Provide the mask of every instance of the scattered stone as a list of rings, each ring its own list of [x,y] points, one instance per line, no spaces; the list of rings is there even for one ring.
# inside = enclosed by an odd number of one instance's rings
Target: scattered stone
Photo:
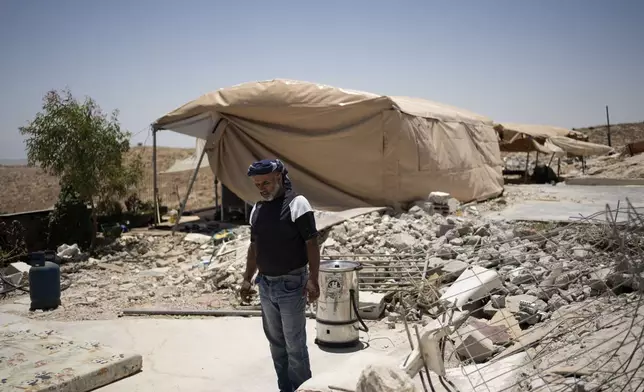
[[[13,262],[15,263],[10,263],[6,270],[3,272],[7,275],[12,275],[18,273],[24,273],[28,274],[29,271],[31,267],[30,265],[24,262]]]
[[[447,204],[450,199],[452,198],[450,194],[445,192],[441,192],[435,191],[437,192],[431,192],[428,196],[428,201],[433,204],[443,205]]]
[[[198,233],[189,233],[184,237],[183,241],[190,242],[198,244],[204,244],[210,241],[211,241],[212,237],[210,236]]]
[[[408,249],[413,248],[416,243],[416,239],[408,233],[398,233],[388,239],[386,245],[399,251],[410,250]]]
[[[142,271],[138,274],[141,276],[154,277],[162,277],[166,275],[170,269],[169,267],[166,267],[162,268],[154,268]]]
[[[359,377],[356,387],[356,392],[420,392],[410,377],[403,371],[399,369],[377,365],[368,365],[362,372]]]
[[[519,339],[523,334],[518,322],[512,313],[506,309],[501,309],[496,312],[492,318],[489,323],[492,326],[503,326],[506,328],[513,340]]]
[[[525,303],[524,307],[527,306],[531,308],[534,307],[534,314],[538,311],[545,311],[548,306],[544,301],[539,299],[535,296],[529,295],[518,295],[510,296],[506,297],[506,304],[505,308],[509,310],[512,313],[517,313],[523,309],[521,303]]]
[[[493,342],[482,333],[480,331],[474,330],[465,335],[456,337],[455,340],[455,350],[460,357],[473,360],[476,362],[483,362],[494,354],[496,350]]]

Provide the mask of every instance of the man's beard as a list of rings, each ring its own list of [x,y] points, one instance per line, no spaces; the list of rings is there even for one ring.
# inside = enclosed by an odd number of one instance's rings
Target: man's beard
[[[262,198],[266,201],[270,201],[269,202],[275,199],[280,193],[282,189],[282,185],[278,185],[273,192],[267,195],[261,194]]]

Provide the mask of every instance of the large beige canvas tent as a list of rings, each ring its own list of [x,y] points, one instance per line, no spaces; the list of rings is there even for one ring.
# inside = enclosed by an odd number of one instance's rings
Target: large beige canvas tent
[[[159,118],[153,125],[154,131],[170,130],[206,140],[205,150],[212,170],[222,183],[248,203],[258,200],[258,192],[245,173],[253,160],[278,157],[284,161],[297,191],[307,196],[317,209],[338,210],[368,206],[387,206],[423,199],[432,191],[445,191],[462,201],[488,198],[501,194],[503,187],[499,146],[492,121],[482,116],[460,109],[420,99],[377,95],[305,82],[285,80],[272,80],[241,84],[204,95]]]

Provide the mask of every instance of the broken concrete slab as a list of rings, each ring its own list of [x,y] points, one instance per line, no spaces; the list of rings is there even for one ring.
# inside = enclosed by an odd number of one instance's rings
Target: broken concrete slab
[[[489,322],[489,326],[503,326],[508,332],[513,340],[518,340],[523,334],[523,332],[514,316],[509,310],[505,309],[499,309],[492,318]]]
[[[28,273],[31,267],[30,265],[24,262],[14,262],[9,265],[5,271],[5,275],[10,275],[21,272],[24,273]]]
[[[460,392],[479,392],[502,391],[509,391],[523,378],[522,372],[529,359],[526,353],[520,353],[500,360],[494,359],[488,363],[480,364],[475,364],[447,369],[447,374],[446,378],[452,382]]]
[[[64,392],[81,392],[93,390],[139,372],[142,367],[142,355],[125,353],[103,346],[97,342],[80,342],[61,336],[51,330],[42,330],[30,324],[20,322],[3,325],[0,334],[0,345],[4,359],[0,364],[0,379],[3,385],[3,391],[45,391],[54,390]]]
[[[454,306],[459,309],[469,302],[482,299],[490,294],[493,290],[503,288],[502,283],[497,272],[478,266],[471,266],[462,273],[459,277],[445,292],[440,298],[440,302],[448,306]]]
[[[440,268],[440,275],[448,279],[454,279],[461,275],[469,266],[469,264],[465,262],[455,259],[447,260],[437,257],[431,257],[428,262],[429,269]]]
[[[369,291],[360,291],[358,296],[359,300],[359,308],[358,312],[360,316],[364,319],[369,320],[376,320],[380,319],[384,312],[385,308],[385,301],[387,294],[371,292]]]
[[[486,320],[477,319],[471,316],[466,322],[465,325],[458,329],[451,337],[463,337],[473,331],[477,331],[483,334],[487,338],[497,345],[504,345],[508,344],[512,341],[513,337],[506,326],[498,324],[494,325],[489,324]]]
[[[368,365],[362,372],[356,386],[356,392],[420,392],[410,377],[402,371],[393,367],[378,365]]]
[[[198,244],[204,244],[212,240],[212,236],[202,234],[198,233],[189,233],[184,237],[183,241],[190,242]]]
[[[455,339],[455,348],[458,355],[465,359],[470,359],[476,362],[480,362],[484,361],[490,357],[495,353],[495,346],[491,339],[487,338],[484,334],[477,330],[473,330],[463,335],[457,336]]]

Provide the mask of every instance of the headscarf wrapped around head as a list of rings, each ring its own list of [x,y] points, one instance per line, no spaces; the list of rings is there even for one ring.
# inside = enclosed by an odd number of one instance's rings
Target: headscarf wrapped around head
[[[282,162],[278,159],[264,159],[253,163],[249,166],[247,174],[250,177],[258,175],[263,175],[271,173],[282,173],[282,184],[286,190],[291,190],[292,186],[291,182],[288,176],[288,171]]]

